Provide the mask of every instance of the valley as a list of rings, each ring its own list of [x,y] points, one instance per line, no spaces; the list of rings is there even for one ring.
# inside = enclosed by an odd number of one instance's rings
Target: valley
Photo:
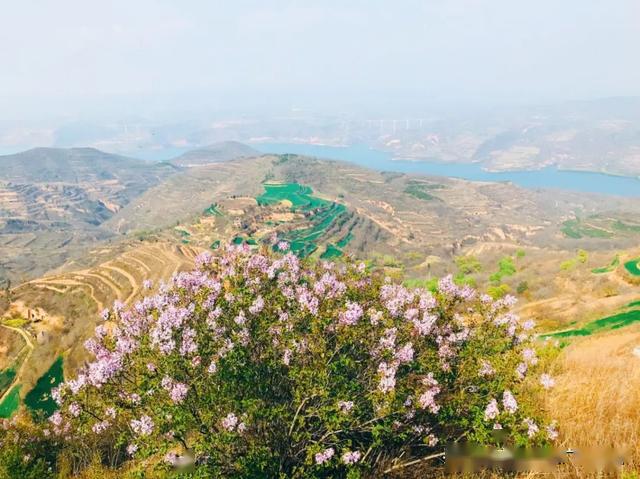
[[[11,417],[22,405],[30,411],[51,412],[51,390],[62,378],[72,374],[88,359],[83,343],[101,321],[99,312],[119,301],[128,307],[181,271],[190,270],[199,252],[216,252],[228,244],[243,244],[255,251],[285,240],[293,252],[312,261],[333,260],[349,257],[364,260],[370,269],[383,270],[392,280],[429,289],[439,277],[452,273],[457,284],[473,285],[497,298],[513,293],[518,299],[517,312],[524,318],[536,320],[541,341],[557,341],[571,355],[596,342],[615,344],[616,353],[632,359],[636,346],[632,342],[622,353],[613,337],[638,328],[638,240],[640,236],[640,200],[556,190],[523,189],[508,183],[471,182],[459,179],[366,169],[352,164],[290,154],[270,154],[221,160],[220,148],[211,156],[199,154],[180,166],[160,165],[158,172],[135,183],[119,177],[101,182],[89,171],[80,179],[51,183],[25,173],[21,186],[6,173],[5,193],[0,197],[6,217],[0,249],[6,276],[12,280],[0,295],[2,349],[0,353],[0,417]],[[33,222],[33,236],[15,226],[16,220]],[[73,241],[61,239],[63,234],[73,235]],[[562,388],[563,399],[573,393]]]

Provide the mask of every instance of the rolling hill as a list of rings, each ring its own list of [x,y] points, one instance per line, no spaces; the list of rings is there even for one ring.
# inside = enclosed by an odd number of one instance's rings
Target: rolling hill
[[[192,150],[170,161],[174,164],[185,167],[195,166],[226,161],[239,158],[247,158],[259,156],[260,152],[242,143],[231,141],[227,141],[213,144],[205,147]]]

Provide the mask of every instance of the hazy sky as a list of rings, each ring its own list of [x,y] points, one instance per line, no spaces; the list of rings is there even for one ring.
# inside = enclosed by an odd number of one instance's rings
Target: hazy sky
[[[4,120],[20,116],[169,112],[196,108],[282,106],[341,108],[390,103],[427,103],[431,101],[486,102],[522,102],[640,94],[640,2],[636,0],[360,0],[277,1],[265,0],[192,1],[188,0],[4,0],[0,20],[0,110]]]

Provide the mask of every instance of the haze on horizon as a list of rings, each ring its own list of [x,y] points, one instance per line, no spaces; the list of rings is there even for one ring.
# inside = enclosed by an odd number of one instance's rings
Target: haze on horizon
[[[6,4],[0,20],[0,105],[4,120],[86,117],[90,116],[167,115],[211,109],[323,108],[337,110],[445,102],[464,103],[520,103],[640,95],[640,65],[634,57],[640,41],[640,4],[633,0],[584,0],[515,2],[511,0],[472,1],[468,0],[337,1],[309,2],[280,0],[196,1],[183,2],[154,0],[96,2],[83,0],[42,1],[28,0]]]

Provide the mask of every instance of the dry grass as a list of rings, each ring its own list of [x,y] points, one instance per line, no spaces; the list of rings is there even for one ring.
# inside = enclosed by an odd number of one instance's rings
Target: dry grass
[[[560,370],[556,375],[556,384],[547,399],[547,406],[552,416],[558,420],[563,445],[575,448],[590,446],[628,448],[631,454],[632,465],[637,469],[640,465],[640,357],[633,355],[633,350],[640,345],[640,328],[635,327],[576,341],[563,352],[558,361]]]

